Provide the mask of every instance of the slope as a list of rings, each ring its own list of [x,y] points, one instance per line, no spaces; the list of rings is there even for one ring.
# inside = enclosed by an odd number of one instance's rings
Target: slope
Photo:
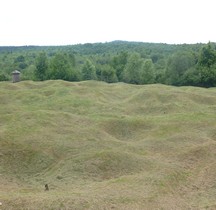
[[[0,83],[0,185],[0,200],[3,204],[0,209],[216,209],[215,195],[216,191],[215,165],[216,147],[215,141],[216,135],[216,122],[215,118],[216,110],[216,88],[206,89],[190,87],[175,87],[160,85],[135,86],[121,83],[113,84],[92,81],[76,83],[72,83],[61,81],[53,81],[37,82],[26,81],[14,84],[5,82]],[[50,192],[44,192],[45,183],[49,184]]]

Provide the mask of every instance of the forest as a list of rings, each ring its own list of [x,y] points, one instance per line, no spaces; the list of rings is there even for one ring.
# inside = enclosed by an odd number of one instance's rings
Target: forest
[[[33,46],[11,47],[0,47],[0,81],[11,81],[11,71],[18,70],[21,72],[21,80],[31,80],[35,81],[54,80],[78,81],[89,80],[93,80],[104,81],[108,83],[123,82],[137,85],[157,83],[178,86],[216,87],[216,43],[198,44],[182,44],[176,45],[172,44],[117,41],[112,42],[89,44],[91,43],[63,46]]]

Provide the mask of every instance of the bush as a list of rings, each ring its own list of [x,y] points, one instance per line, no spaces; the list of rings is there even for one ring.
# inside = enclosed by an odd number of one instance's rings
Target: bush
[[[3,74],[5,73],[0,73],[0,81],[9,81],[9,75]]]

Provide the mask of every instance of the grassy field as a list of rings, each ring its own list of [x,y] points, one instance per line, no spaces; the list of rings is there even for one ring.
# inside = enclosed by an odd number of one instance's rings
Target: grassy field
[[[137,86],[120,83],[116,84],[109,84],[93,81],[74,83],[59,81],[51,81],[39,82],[26,81],[15,84],[6,82],[0,82],[0,199],[1,205],[0,210],[56,210],[71,209],[80,210],[84,209],[153,210],[199,210],[205,209],[212,210],[216,209],[216,88],[208,89],[189,87],[174,87],[162,85],[155,85]],[[49,184],[50,191],[44,191],[44,184]]]

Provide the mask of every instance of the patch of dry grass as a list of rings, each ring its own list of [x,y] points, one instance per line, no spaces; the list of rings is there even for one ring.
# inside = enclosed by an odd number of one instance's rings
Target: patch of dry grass
[[[53,81],[37,82],[26,81],[14,84],[5,82],[0,82],[0,201],[2,205],[0,209],[92,209],[185,209],[216,209],[216,180],[215,176],[216,170],[216,117],[216,88],[208,89],[189,87],[174,87],[162,85],[153,85],[139,86],[123,84],[109,84],[93,81],[74,83],[62,81]],[[44,186],[48,182],[50,189],[49,193],[44,191]]]

